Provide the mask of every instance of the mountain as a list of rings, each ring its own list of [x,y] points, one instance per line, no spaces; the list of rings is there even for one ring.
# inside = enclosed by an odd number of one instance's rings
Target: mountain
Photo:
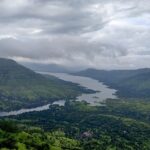
[[[29,69],[19,64],[12,60],[8,59],[0,58],[0,111],[8,110],[12,110],[20,108],[27,107],[39,106],[39,105],[58,100],[63,99],[73,98],[85,91],[87,91],[83,88],[82,88],[75,84],[63,81],[52,76],[44,76],[40,74],[36,73]]]
[[[65,66],[58,64],[60,65],[56,64],[46,64],[36,63],[26,62],[22,62],[21,64],[26,67],[31,69],[32,70],[33,70],[37,72],[44,72],[59,73],[72,73],[81,71],[82,70],[86,68],[81,67],[71,67]]]
[[[85,70],[75,73],[75,75],[79,75],[93,78],[100,81],[100,82],[104,82],[107,85],[118,90],[117,94],[121,97],[134,98],[149,98],[150,96],[150,69],[146,68],[142,69],[132,70],[111,70],[109,71],[103,70],[89,69]]]

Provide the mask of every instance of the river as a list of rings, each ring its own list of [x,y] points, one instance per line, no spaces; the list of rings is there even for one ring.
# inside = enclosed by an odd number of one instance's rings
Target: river
[[[100,82],[91,78],[87,77],[76,76],[64,73],[57,73],[41,72],[41,74],[45,74],[52,75],[56,77],[65,81],[69,81],[70,82],[79,84],[79,85],[92,90],[97,91],[99,91],[93,94],[83,94],[77,97],[76,100],[79,101],[85,100],[93,106],[98,105],[105,100],[110,98],[113,99],[117,98],[116,94],[115,96],[116,90],[114,89],[112,89]],[[47,105],[36,107],[37,108],[21,109],[16,111],[6,112],[0,112],[0,116],[2,117],[6,116],[17,115],[29,112],[37,111],[41,111],[49,109],[50,104],[47,104]],[[59,100],[61,101],[54,102],[53,104],[64,105],[65,101],[63,100]]]

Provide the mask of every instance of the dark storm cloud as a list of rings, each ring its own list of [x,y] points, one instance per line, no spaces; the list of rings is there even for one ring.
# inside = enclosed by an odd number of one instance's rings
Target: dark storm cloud
[[[64,65],[89,66],[100,68],[125,68],[132,67],[130,68],[145,67],[145,64],[150,65],[148,60],[150,55],[149,44],[148,40],[150,37],[150,5],[147,0],[126,0],[128,1],[120,0],[47,0],[0,0],[0,57],[6,57],[13,58],[20,61],[38,61],[42,62],[64,64]],[[140,57],[141,63],[137,61]]]

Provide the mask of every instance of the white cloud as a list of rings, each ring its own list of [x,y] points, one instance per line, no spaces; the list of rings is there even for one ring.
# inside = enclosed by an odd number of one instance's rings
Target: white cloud
[[[105,69],[116,68],[128,68],[149,67],[150,45],[149,41],[150,37],[150,5],[147,0],[126,0],[128,1],[120,0],[65,0],[60,1],[58,0],[0,0],[0,56],[12,58],[18,61],[22,61],[48,63],[55,63],[73,66],[81,66],[101,68]]]

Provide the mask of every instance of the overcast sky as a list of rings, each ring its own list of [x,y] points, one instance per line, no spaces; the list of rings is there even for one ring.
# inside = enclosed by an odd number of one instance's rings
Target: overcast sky
[[[128,69],[135,68],[150,67],[150,0],[0,0],[0,56],[3,57],[12,58],[20,62],[53,63],[76,67],[93,67],[103,69]]]

